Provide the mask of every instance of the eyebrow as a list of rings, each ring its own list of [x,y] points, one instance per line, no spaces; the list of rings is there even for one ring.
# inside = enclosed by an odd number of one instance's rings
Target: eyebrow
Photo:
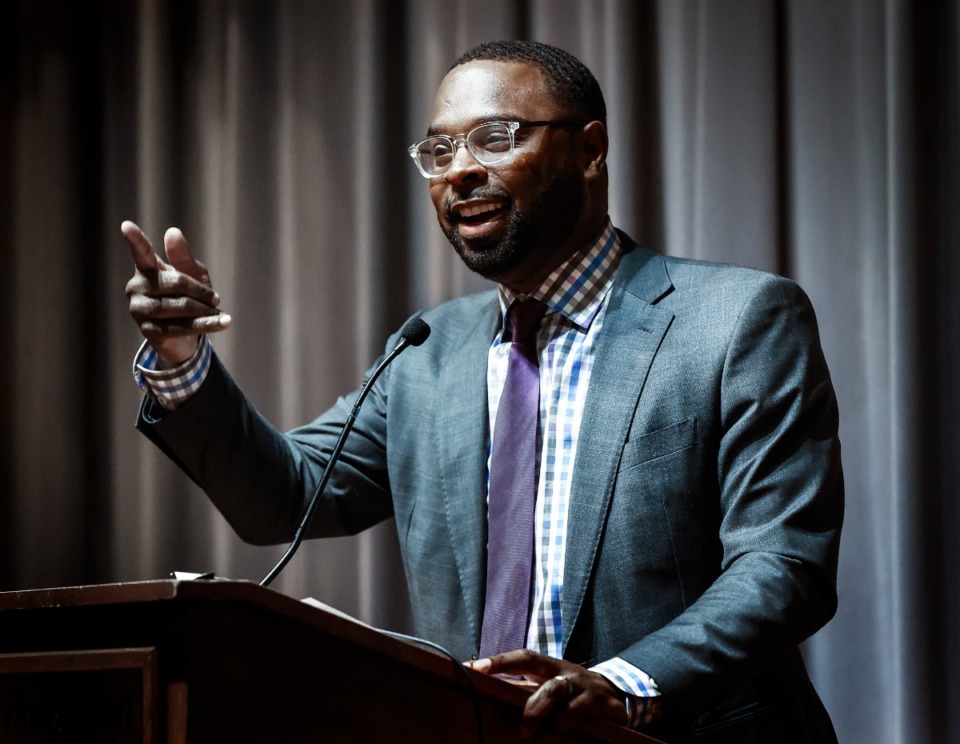
[[[471,130],[477,126],[492,122],[503,121],[517,121],[522,122],[526,121],[525,117],[520,116],[516,114],[504,113],[499,114],[493,114],[481,117],[475,120],[463,133]],[[426,136],[442,135],[446,135],[445,127],[434,125],[427,129]]]

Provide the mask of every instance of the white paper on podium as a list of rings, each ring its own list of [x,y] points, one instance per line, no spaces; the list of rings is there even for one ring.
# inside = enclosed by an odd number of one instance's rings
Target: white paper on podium
[[[380,629],[374,627],[338,609],[312,597],[307,597],[300,600],[304,603],[316,607],[334,615],[354,623],[363,627],[371,629],[380,632]]]

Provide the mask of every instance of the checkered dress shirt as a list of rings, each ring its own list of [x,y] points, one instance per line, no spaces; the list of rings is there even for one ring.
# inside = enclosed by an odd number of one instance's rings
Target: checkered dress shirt
[[[555,657],[561,657],[563,632],[561,612],[568,506],[582,418],[595,355],[595,347],[603,325],[606,301],[622,253],[618,237],[609,221],[594,244],[562,265],[529,294],[549,306],[537,337],[540,366],[540,429],[538,433],[539,460],[535,520],[535,549],[530,621],[526,645],[532,650]],[[591,667],[624,691],[646,697],[660,694],[652,678],[618,657]],[[492,433],[507,371],[510,343],[502,343],[500,334],[493,342],[488,356],[488,401],[490,428]],[[503,318],[511,304],[520,296],[501,285],[499,294]]]

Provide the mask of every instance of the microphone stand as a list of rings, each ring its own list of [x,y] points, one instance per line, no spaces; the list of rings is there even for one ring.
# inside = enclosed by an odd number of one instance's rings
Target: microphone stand
[[[417,316],[408,321],[401,331],[401,341],[381,362],[361,389],[354,406],[347,418],[333,451],[325,467],[320,480],[299,525],[293,541],[279,561],[260,582],[260,586],[268,587],[289,561],[299,547],[319,505],[320,498],[332,473],[333,467],[339,458],[348,435],[352,429],[363,402],[376,380],[389,363],[409,346],[419,346],[429,336],[430,328],[422,319]]]

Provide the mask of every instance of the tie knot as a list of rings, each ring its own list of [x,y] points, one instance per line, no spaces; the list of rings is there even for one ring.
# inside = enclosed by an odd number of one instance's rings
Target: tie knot
[[[511,342],[525,344],[533,344],[541,321],[547,310],[547,306],[539,300],[534,298],[530,298],[520,301],[514,301],[509,310],[511,325]]]

